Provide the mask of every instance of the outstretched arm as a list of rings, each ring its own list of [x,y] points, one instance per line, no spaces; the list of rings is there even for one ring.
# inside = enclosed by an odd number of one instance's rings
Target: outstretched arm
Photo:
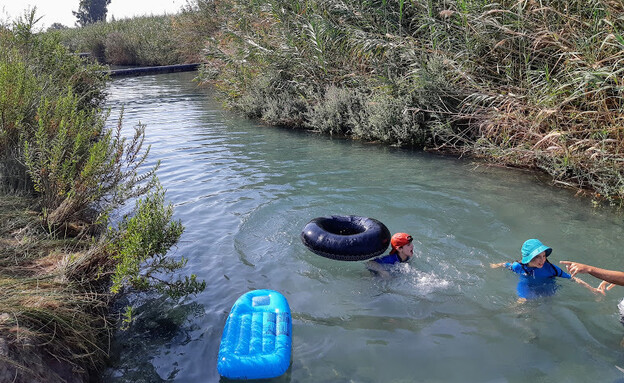
[[[502,262],[500,263],[491,263],[490,266],[492,268],[500,268],[505,267],[506,262]]]
[[[560,263],[566,265],[566,267],[571,276],[574,276],[578,273],[586,273],[610,283],[622,286],[624,286],[624,272],[604,269],[595,267],[580,263],[569,261],[560,261]]]
[[[601,290],[603,291],[612,289],[615,285],[615,284],[607,282],[608,281],[602,281],[598,287],[597,289]]]
[[[584,281],[576,277],[572,277],[571,279],[585,287],[594,293],[603,294],[601,295],[606,295],[604,286],[602,284],[597,288],[595,288],[590,285]]]

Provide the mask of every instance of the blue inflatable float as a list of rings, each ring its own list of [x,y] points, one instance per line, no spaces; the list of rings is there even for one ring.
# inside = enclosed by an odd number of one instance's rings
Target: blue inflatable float
[[[269,290],[254,290],[243,295],[235,302],[225,324],[218,355],[218,371],[221,376],[232,379],[261,379],[277,377],[285,373],[290,364],[292,340],[292,320],[289,306],[285,297],[277,291]]]

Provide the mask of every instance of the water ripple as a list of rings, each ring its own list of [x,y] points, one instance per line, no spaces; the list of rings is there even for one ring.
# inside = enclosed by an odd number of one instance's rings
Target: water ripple
[[[525,172],[479,166],[469,162],[258,125],[223,112],[208,90],[196,87],[187,73],[115,80],[108,90],[113,123],[124,105],[127,131],[140,122],[147,124],[146,144],[152,145],[147,167],[162,161],[158,175],[167,192],[167,199],[175,205],[175,215],[187,228],[172,255],[190,260],[181,274],[194,273],[209,283],[206,291],[194,298],[158,306],[146,301],[141,307],[146,323],[168,323],[172,311],[184,317],[173,326],[141,326],[118,338],[118,360],[105,382],[131,382],[144,376],[151,381],[190,382],[218,380],[216,358],[221,330],[232,304],[242,293],[259,288],[277,289],[287,297],[293,312],[293,361],[291,369],[277,381],[300,382],[516,382],[525,381],[558,382],[617,381],[622,374],[614,367],[624,356],[617,304],[620,299],[617,292],[599,298],[569,280],[561,280],[556,296],[518,305],[515,289],[517,277],[508,271],[489,269],[489,263],[516,260],[523,240],[537,236],[554,249],[550,260],[575,259],[620,269],[620,240],[624,235],[621,217],[608,210],[596,209],[567,190],[551,188]],[[414,235],[415,255],[411,262],[397,267],[389,281],[372,276],[361,262],[339,262],[314,255],[300,242],[300,229],[312,218],[334,214],[359,215],[378,218],[393,232],[404,231]]]

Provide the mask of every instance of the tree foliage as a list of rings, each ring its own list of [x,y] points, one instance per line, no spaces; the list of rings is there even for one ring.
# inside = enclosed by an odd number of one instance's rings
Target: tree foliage
[[[48,29],[48,31],[57,30],[61,30],[68,29],[68,27],[58,22],[54,22]]]
[[[111,1],[112,0],[80,0],[79,8],[78,11],[72,11],[73,15],[77,18],[77,25],[83,26],[94,23],[100,21],[105,21],[108,10],[107,8]]]

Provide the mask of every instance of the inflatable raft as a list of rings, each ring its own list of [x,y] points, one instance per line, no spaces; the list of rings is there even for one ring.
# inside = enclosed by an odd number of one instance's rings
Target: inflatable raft
[[[235,302],[225,324],[218,355],[218,371],[221,376],[232,379],[261,379],[277,377],[286,372],[290,364],[291,358],[292,334],[292,323],[289,305],[285,297],[277,291],[267,290],[254,290],[243,295]]]

